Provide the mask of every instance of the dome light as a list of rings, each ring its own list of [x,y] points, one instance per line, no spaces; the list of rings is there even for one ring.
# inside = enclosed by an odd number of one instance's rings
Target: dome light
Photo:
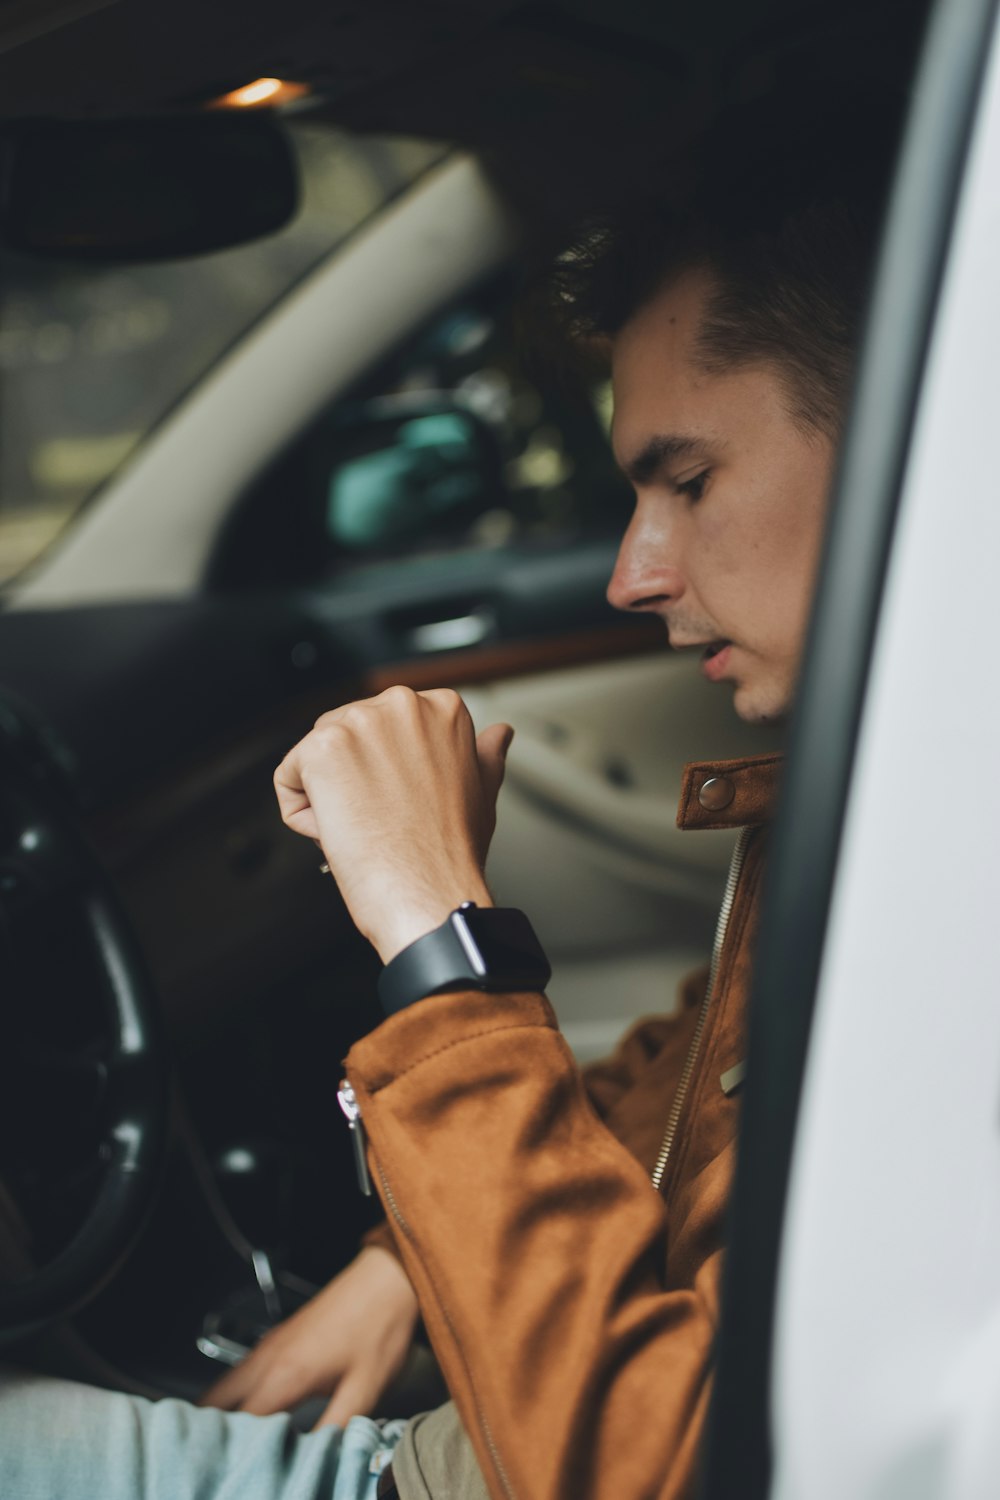
[[[261,77],[211,101],[209,107],[219,109],[235,109],[258,108],[264,106],[279,106],[293,102],[307,95],[310,91],[307,85],[271,77]]]

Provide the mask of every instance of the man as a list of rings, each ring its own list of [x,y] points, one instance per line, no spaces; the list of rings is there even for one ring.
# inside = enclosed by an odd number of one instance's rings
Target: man
[[[718,1318],[724,1211],[733,1171],[752,939],[778,756],[687,768],[678,819],[685,828],[742,827],[708,984],[688,985],[678,1018],[638,1027],[609,1062],[580,1075],[536,986],[419,994],[350,1052],[345,1071],[369,1141],[368,1164],[389,1219],[349,1269],[221,1383],[208,1399],[238,1414],[187,1411],[171,1462],[177,1475],[200,1463],[197,1493],[223,1495],[240,1453],[264,1441],[251,1413],[276,1412],[313,1393],[330,1394],[326,1429],[293,1442],[282,1428],[287,1474],[273,1458],[232,1492],[248,1499],[345,1494],[334,1448],[346,1420],[375,1407],[422,1315],[455,1402],[406,1426],[379,1489],[407,1500],[484,1496],[570,1500],[691,1495],[710,1390],[712,1344]],[[866,256],[846,215],[814,211],[758,236],[701,227],[680,237],[669,224],[589,241],[558,269],[556,298],[578,340],[608,345],[615,398],[614,451],[638,498],[607,592],[616,607],[660,615],[675,647],[700,651],[703,671],[747,720],[780,721],[793,697],[853,350]],[[483,871],[511,728],[496,724],[477,737],[456,694],[397,690],[326,714],[278,768],[275,788],[288,827],[319,842],[353,918],[387,965],[438,930],[463,903],[492,907]],[[401,1430],[367,1427],[376,1469]],[[134,1405],[132,1445],[155,1459],[141,1435],[158,1409]]]
[[[336,1422],[377,1397],[413,1327],[418,1300],[491,1494],[677,1494],[689,1492],[708,1391],[709,1353],[718,1310],[722,1212],[732,1172],[749,950],[776,759],[688,769],[680,816],[685,827],[750,827],[739,848],[738,887],[707,1008],[691,993],[677,1023],[640,1028],[610,1064],[589,1071],[586,1094],[539,996],[458,994],[435,997],[396,1017],[353,1050],[346,1069],[361,1103],[404,1274],[397,1277],[376,1249],[327,1290],[322,1314],[305,1313],[219,1388],[217,1399],[268,1410],[283,1353],[315,1340],[312,1369],[337,1385],[327,1415]],[[559,286],[584,334],[609,338],[615,401],[614,451],[638,498],[607,593],[616,607],[659,614],[675,647],[699,650],[707,679],[732,686],[735,710],[747,720],[780,721],[792,703],[851,361],[865,265],[861,241],[844,213],[814,211],[756,241],[694,236],[670,245],[632,235],[581,269],[565,262]],[[354,918],[387,963],[466,900],[490,905],[482,870],[510,730],[497,724],[475,740],[467,714],[454,694],[395,691],[325,716],[279,768],[275,782],[286,823],[321,842]],[[410,1431],[396,1465],[404,1498],[424,1493],[416,1470],[433,1471],[431,1494],[455,1493],[434,1470],[434,1451],[447,1417]],[[355,1357],[323,1362],[320,1318],[331,1350],[344,1347],[342,1299],[364,1297],[369,1276],[375,1325]]]

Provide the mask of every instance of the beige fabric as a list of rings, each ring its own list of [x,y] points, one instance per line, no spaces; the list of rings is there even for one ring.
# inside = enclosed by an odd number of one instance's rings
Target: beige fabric
[[[435,1410],[417,1416],[406,1428],[393,1456],[392,1465],[393,1475],[401,1500],[489,1500],[489,1493],[470,1443],[453,1402],[449,1401]]]

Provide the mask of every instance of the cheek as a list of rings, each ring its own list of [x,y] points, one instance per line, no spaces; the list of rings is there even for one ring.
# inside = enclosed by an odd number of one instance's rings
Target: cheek
[[[726,600],[738,601],[759,598],[772,579],[786,567],[787,542],[775,536],[762,516],[759,521],[733,507],[719,506],[707,508],[696,517],[697,534],[698,575],[703,592],[720,604]]]
[[[777,643],[785,650],[798,651],[807,624],[813,596],[824,528],[824,506],[811,504],[804,497],[796,504],[785,508],[771,534],[771,546],[758,548],[756,555],[760,564],[759,583],[772,624],[781,638]]]
[[[754,504],[744,503],[735,522],[731,511],[728,525],[720,507],[713,517],[706,512],[701,532],[702,554],[705,562],[703,595],[721,624],[728,623],[750,643],[755,639],[763,650],[783,656],[797,649],[808,618],[823,532],[823,509],[800,494],[788,499],[771,495]]]

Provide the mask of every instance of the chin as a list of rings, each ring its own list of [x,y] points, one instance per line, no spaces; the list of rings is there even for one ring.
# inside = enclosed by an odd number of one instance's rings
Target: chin
[[[781,724],[787,719],[791,704],[791,695],[773,687],[770,691],[761,687],[739,682],[735,687],[733,705],[738,716],[747,723],[760,724]]]

